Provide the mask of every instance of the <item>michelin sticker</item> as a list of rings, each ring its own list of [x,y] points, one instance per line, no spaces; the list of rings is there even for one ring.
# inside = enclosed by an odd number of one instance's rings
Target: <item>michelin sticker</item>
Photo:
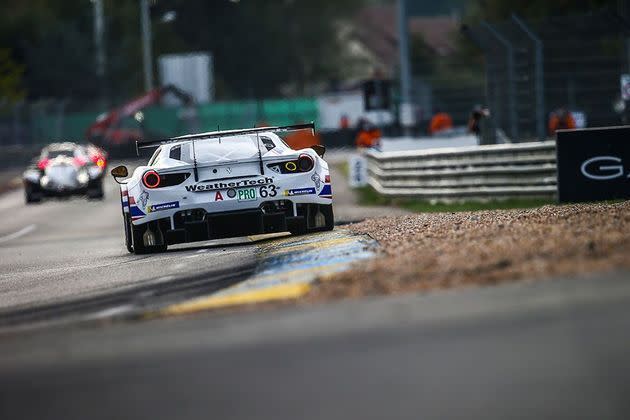
[[[314,188],[303,188],[301,189],[293,189],[285,190],[285,196],[294,196],[303,195],[316,194],[316,189]]]
[[[148,210],[149,213],[165,210],[176,209],[174,208],[179,208],[179,201],[174,201],[176,202],[172,202],[157,204],[150,206]]]

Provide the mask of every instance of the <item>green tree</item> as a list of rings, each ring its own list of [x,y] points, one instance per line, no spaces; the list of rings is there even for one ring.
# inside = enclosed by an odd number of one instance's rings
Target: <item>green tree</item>
[[[159,0],[151,3],[154,57],[167,53],[209,51],[215,56],[215,76],[221,97],[261,97],[278,95],[282,87],[290,86],[295,94],[305,93],[308,84],[341,77],[348,64],[338,34],[339,23],[354,12],[365,0],[276,0],[262,1],[244,0],[237,2],[226,0]],[[24,66],[23,85],[27,88],[29,99],[60,97],[75,99],[75,104],[95,102],[101,93],[101,81],[96,77],[94,65],[93,6],[89,0],[0,0],[0,46],[11,47],[16,62]],[[138,0],[105,0],[107,75],[106,84],[111,103],[117,103],[142,91],[142,56]],[[172,10],[178,12],[175,22],[163,23],[160,19],[164,12]]]
[[[4,108],[13,104],[23,99],[25,95],[25,92],[22,86],[22,79],[24,71],[23,67],[15,62],[11,55],[11,51],[7,48],[0,48],[0,108]]]
[[[216,76],[225,88],[224,95],[239,97],[261,97],[278,95],[280,86],[293,85],[297,94],[305,93],[306,84],[340,77],[346,64],[338,35],[338,26],[341,21],[354,13],[362,0],[298,0],[242,1],[236,3],[228,1],[210,2],[199,0],[175,0],[159,4],[163,12],[168,9],[177,11],[177,20],[156,34],[156,53],[203,50],[211,52],[214,56]]]

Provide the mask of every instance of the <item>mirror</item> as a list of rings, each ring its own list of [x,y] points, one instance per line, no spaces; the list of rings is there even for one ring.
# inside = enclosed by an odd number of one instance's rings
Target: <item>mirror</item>
[[[326,149],[325,146],[321,145],[314,145],[309,148],[313,149],[320,157],[323,157],[325,153]]]
[[[121,165],[112,169],[110,173],[114,178],[118,178],[119,177],[123,178],[128,176],[128,170],[126,166],[122,165]]]

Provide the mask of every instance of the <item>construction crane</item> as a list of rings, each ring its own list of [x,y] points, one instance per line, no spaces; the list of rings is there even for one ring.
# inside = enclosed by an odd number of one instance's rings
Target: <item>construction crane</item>
[[[145,136],[141,129],[125,128],[121,127],[121,123],[125,118],[135,116],[143,109],[149,106],[159,103],[165,95],[171,93],[181,100],[182,104],[187,108],[194,106],[194,100],[191,95],[172,85],[167,85],[152,90],[112,110],[98,116],[95,122],[89,126],[86,132],[86,136],[90,141],[103,146],[111,148],[117,148],[135,145],[135,141],[140,140]],[[136,118],[141,122],[142,118]]]

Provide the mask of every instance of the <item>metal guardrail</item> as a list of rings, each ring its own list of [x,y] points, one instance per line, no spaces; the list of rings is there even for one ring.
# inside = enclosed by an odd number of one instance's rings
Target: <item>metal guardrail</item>
[[[554,198],[557,194],[556,155],[554,141],[543,142],[451,148],[412,151],[382,152],[371,150],[364,153],[368,163],[368,182],[379,194],[395,197],[415,197],[435,201],[447,201],[495,199],[522,197]]]

